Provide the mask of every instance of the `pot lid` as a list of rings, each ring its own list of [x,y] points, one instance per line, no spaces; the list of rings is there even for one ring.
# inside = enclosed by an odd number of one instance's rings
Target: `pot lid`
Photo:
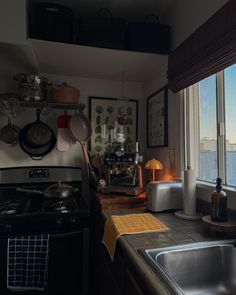
[[[70,185],[63,183],[60,181],[59,182],[52,185],[47,188],[47,191],[59,192],[66,191],[71,191],[75,189]]]
[[[61,82],[63,83],[54,86],[55,88],[64,89],[66,88],[69,89],[75,90],[79,92],[80,91],[76,88],[70,85],[65,82]]]

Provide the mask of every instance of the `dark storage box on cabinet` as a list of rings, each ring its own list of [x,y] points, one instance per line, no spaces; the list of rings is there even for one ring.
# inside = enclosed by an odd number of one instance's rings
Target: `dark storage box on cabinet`
[[[167,54],[169,53],[170,28],[169,25],[160,24],[158,19],[155,15],[154,17],[157,18],[157,23],[150,23],[148,19],[154,16],[148,16],[143,23],[129,23],[127,31],[127,41],[129,50],[154,53]]]
[[[117,18],[113,17],[109,11],[105,10],[107,14],[106,16],[101,16],[101,11],[97,17],[85,17],[80,19],[79,26],[79,30],[77,38],[77,43],[84,45],[99,47],[117,49],[125,49],[125,42],[126,24],[125,20],[121,18]]]
[[[74,24],[73,19],[73,13],[71,9],[67,7],[51,3],[39,3],[34,5],[32,10],[30,14],[30,27],[29,31],[30,33],[30,37],[37,39],[68,43],[73,43],[73,28]]]

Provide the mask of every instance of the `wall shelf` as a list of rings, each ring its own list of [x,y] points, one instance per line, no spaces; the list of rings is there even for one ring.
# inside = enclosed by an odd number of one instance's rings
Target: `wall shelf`
[[[85,104],[68,104],[64,103],[46,102],[47,101],[39,102],[34,102],[20,101],[16,104],[18,104],[23,107],[36,108],[41,108],[39,109],[46,108],[58,109],[62,109],[67,110],[65,109],[84,110],[85,108]]]
[[[112,49],[94,47],[75,44],[70,44],[48,41],[33,39],[28,39],[28,43],[35,62],[35,66],[38,70],[39,73],[60,75],[64,76],[81,77],[93,79],[99,79],[121,81],[122,77],[122,72],[124,72],[126,81],[143,83],[151,81],[160,73],[165,70],[168,62],[168,55],[164,55],[153,53],[149,53]]]
[[[38,73],[46,75],[50,74],[62,76],[76,77],[117,81],[122,81],[122,73],[125,73],[125,80],[131,82],[145,83],[151,81],[157,77],[159,73],[163,73],[166,69],[168,61],[168,56],[154,53],[149,53],[112,49],[84,46],[76,44],[70,44],[32,39],[28,39],[25,44],[14,44],[0,43],[0,51],[4,58],[9,60],[21,66],[24,72],[33,73]]]

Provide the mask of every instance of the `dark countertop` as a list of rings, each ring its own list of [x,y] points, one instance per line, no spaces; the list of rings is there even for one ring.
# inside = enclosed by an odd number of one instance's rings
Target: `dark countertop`
[[[160,232],[144,233],[124,235],[119,238],[118,243],[121,251],[129,266],[136,272],[136,276],[141,279],[148,288],[149,289],[147,294],[154,295],[171,294],[136,250],[142,248],[155,248],[180,244],[193,243],[198,242],[219,240],[221,238],[210,236],[202,221],[192,221],[176,218],[173,213],[154,213],[153,215],[166,224],[169,229],[167,232]],[[105,219],[112,215],[119,215],[139,213],[148,211],[144,211],[129,209],[121,209],[117,210],[104,210],[102,214]]]

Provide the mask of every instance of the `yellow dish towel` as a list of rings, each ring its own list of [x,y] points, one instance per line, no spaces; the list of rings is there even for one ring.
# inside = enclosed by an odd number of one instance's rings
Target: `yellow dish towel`
[[[113,261],[115,251],[116,243],[119,237],[124,234],[133,234],[145,232],[160,231],[166,231],[169,229],[166,225],[149,213],[145,213],[141,214],[134,214],[122,215],[118,216],[114,215],[107,219],[105,223],[105,227],[102,242],[107,249]]]

